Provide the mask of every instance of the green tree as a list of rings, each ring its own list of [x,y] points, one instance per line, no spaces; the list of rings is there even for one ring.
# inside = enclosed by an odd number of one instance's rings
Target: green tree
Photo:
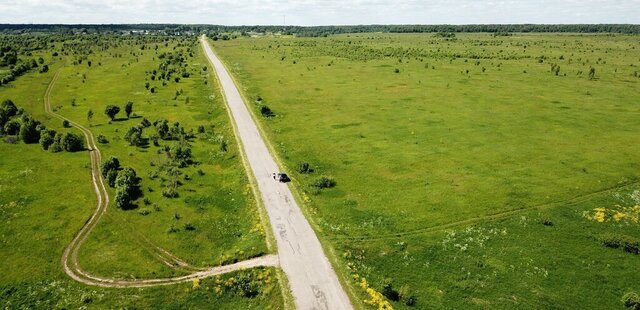
[[[133,102],[129,101],[128,101],[125,106],[125,111],[127,118],[130,118],[130,116],[132,112],[133,106]]]
[[[62,137],[61,144],[62,142],[62,147],[65,151],[69,152],[73,152],[80,151],[84,149],[84,142],[82,138],[78,135],[71,133],[65,133]]]
[[[595,78],[595,72],[596,74],[595,68],[591,67],[589,71],[589,74],[588,75],[590,80],[596,79]]]
[[[107,105],[105,109],[105,113],[112,121],[114,120],[116,115],[119,113],[120,109],[118,106],[112,105]]]
[[[135,146],[140,146],[143,144],[142,133],[142,127],[138,126],[132,126],[127,132],[124,137],[124,139],[130,143],[130,145]]]
[[[101,171],[103,177],[107,177],[107,174],[111,171],[116,171],[120,169],[120,163],[117,157],[113,156],[111,156],[102,164]]]
[[[57,133],[53,130],[45,130],[47,129],[40,131],[40,135],[39,144],[42,146],[43,150],[48,150],[50,147],[54,142],[54,138],[56,134]]]
[[[40,131],[38,130],[39,122],[30,118],[20,126],[19,134],[20,138],[23,142],[28,144],[33,143],[38,143],[40,138]]]
[[[90,108],[87,113],[87,118],[88,122],[92,122],[91,121],[93,117],[94,113]]]
[[[21,125],[19,121],[15,120],[10,120],[4,124],[4,132],[8,135],[17,135],[20,129]]]
[[[1,106],[0,109],[2,109],[6,114],[9,117],[15,116],[17,114],[18,110],[16,106],[12,100],[8,99],[7,99],[3,101]]]

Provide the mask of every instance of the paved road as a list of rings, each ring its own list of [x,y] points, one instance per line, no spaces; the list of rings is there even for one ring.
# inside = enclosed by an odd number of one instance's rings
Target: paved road
[[[280,264],[287,276],[298,309],[353,309],[350,301],[338,280],[337,276],[326,256],[317,237],[294,199],[289,187],[285,184],[276,182],[271,175],[279,169],[260,134],[249,111],[232,79],[224,66],[213,52],[204,35],[201,40],[204,49],[216,72],[242,144],[245,154],[258,185],[277,243]]]

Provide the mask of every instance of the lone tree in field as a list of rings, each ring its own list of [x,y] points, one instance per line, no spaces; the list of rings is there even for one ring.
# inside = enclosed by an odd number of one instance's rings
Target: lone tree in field
[[[596,79],[595,78],[595,68],[591,67],[589,71],[589,75],[588,75],[590,80]]]
[[[114,120],[116,115],[119,113],[120,109],[118,106],[112,105],[107,105],[105,109],[105,113],[112,121]]]
[[[125,106],[125,111],[127,118],[130,118],[130,116],[132,112],[133,106],[133,102],[129,101],[128,101]]]
[[[93,117],[94,113],[90,108],[87,113],[87,119],[90,123]]]

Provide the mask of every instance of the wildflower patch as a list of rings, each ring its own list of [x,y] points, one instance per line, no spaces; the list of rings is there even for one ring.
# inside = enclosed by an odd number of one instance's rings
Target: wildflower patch
[[[636,224],[640,223],[640,203],[639,205],[624,207],[625,206],[616,205],[611,208],[598,207],[590,211],[585,211],[583,214],[584,217],[592,221],[600,223],[610,222],[621,223],[625,223]]]

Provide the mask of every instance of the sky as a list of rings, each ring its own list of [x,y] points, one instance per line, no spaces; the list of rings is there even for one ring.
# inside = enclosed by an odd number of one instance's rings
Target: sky
[[[451,0],[301,0],[297,1],[275,0],[97,0],[0,0],[0,23],[26,23],[81,24],[156,23],[243,25],[301,25],[305,26],[320,25],[387,24],[477,24],[534,23],[538,24],[611,23],[640,24],[640,0]]]

